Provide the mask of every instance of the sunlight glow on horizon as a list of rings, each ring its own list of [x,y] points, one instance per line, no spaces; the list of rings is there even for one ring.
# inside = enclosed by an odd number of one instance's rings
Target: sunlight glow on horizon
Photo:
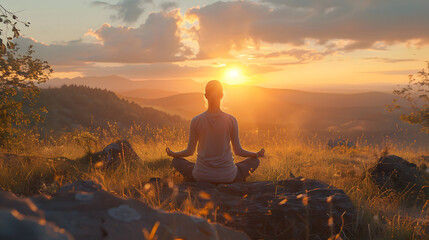
[[[230,85],[252,85],[274,88],[313,88],[313,86],[360,85],[399,84],[408,84],[408,74],[415,74],[425,66],[429,53],[429,36],[426,31],[415,31],[407,26],[414,23],[411,16],[424,20],[417,23],[419,28],[425,29],[428,14],[414,10],[427,8],[428,1],[412,0],[403,5],[396,1],[383,0],[361,5],[357,3],[343,9],[341,3],[331,3],[335,11],[322,12],[317,0],[306,1],[294,4],[287,9],[278,1],[231,1],[208,0],[203,2],[187,0],[177,1],[165,9],[161,0],[141,1],[141,9],[133,9],[132,5],[125,5],[123,0],[113,0],[103,1],[118,9],[104,8],[91,3],[95,1],[80,0],[63,2],[52,0],[40,1],[20,0],[5,0],[0,4],[15,12],[20,19],[32,22],[30,28],[21,28],[21,37],[18,42],[23,50],[29,44],[34,46],[35,56],[48,62],[54,71],[50,78],[101,77],[115,75],[134,81],[146,80],[189,79],[199,82],[215,79]],[[287,10],[299,17],[291,22]],[[315,19],[319,19],[317,31],[313,30]],[[408,17],[400,21],[393,13]],[[303,26],[299,32],[294,32],[295,26]],[[119,6],[131,11],[121,13]],[[351,31],[347,25],[356,27],[356,31]],[[372,31],[365,31],[366,24]],[[343,21],[335,21],[340,15]],[[124,17],[136,17],[133,21]],[[79,18],[74,17],[79,10]],[[362,16],[372,16],[368,20]],[[156,29],[165,29],[162,33]]]
[[[243,84],[246,83],[246,79],[242,72],[242,69],[241,69],[237,67],[231,67],[226,69],[224,74],[223,81],[225,83],[233,85]]]

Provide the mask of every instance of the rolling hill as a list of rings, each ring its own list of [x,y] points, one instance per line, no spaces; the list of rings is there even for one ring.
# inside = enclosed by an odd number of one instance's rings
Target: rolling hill
[[[378,92],[359,93],[353,94],[321,93],[282,89],[273,89],[250,86],[233,86],[225,85],[225,96],[222,104],[225,111],[237,117],[242,126],[280,125],[293,129],[307,131],[324,132],[335,131],[359,133],[364,132],[391,132],[404,130],[417,131],[417,127],[412,126],[400,121],[399,112],[388,113],[385,108],[395,97],[390,94]],[[149,106],[190,119],[205,110],[205,101],[202,93],[184,93],[157,99],[127,98],[143,106]]]
[[[133,101],[143,106],[153,107],[166,112],[179,115],[185,118],[190,119],[194,116],[204,111],[205,109],[205,104],[204,97],[202,93],[185,93],[181,94],[177,94],[172,96],[162,98],[154,99],[147,99],[131,97],[126,97],[131,101]]]
[[[179,92],[173,91],[169,91],[158,89],[154,89],[140,88],[142,89],[130,90],[132,91],[119,92],[120,95],[132,98],[132,97],[139,98],[144,98],[148,99],[161,98],[170,96],[174,95],[179,94]]]
[[[247,128],[281,126],[293,130],[317,133],[332,132],[350,133],[356,136],[363,134],[376,133],[380,135],[387,134],[418,133],[418,126],[411,126],[401,121],[400,116],[401,112],[387,113],[385,106],[391,103],[395,97],[391,94],[380,92],[348,93],[311,92],[298,90],[266,88],[254,86],[241,86],[224,84],[225,94],[222,105],[225,111],[237,117],[241,127]],[[116,76],[106,77],[88,77],[69,79],[54,79],[45,84],[44,87],[53,87],[71,84],[85,85],[91,87],[110,89],[126,99],[144,107],[152,107],[158,110],[155,114],[160,116],[160,111],[178,115],[188,120],[205,110],[205,101],[203,95],[204,84],[190,80],[156,80],[134,81]],[[116,114],[108,115],[95,112],[95,107],[91,111],[98,116],[100,121],[117,121],[119,109],[115,110]],[[129,117],[135,119],[144,119],[153,113],[147,113],[138,118],[133,111],[141,111],[130,108],[126,112]],[[83,105],[91,105],[90,101],[92,97],[96,103],[99,97],[86,96],[81,99],[75,99]],[[60,111],[58,106],[53,108],[61,112],[55,119],[67,115],[66,119],[72,119],[72,113],[68,113],[67,108]],[[169,117],[159,117],[162,124],[167,118],[171,122]],[[68,122],[67,126],[81,125],[83,124]],[[82,114],[90,110],[81,106]],[[99,102],[100,108],[107,108]],[[87,115],[85,121],[89,121]],[[156,124],[157,120],[151,123]],[[54,91],[54,89],[45,89]]]
[[[95,127],[100,126],[105,127],[109,123],[118,123],[119,127],[127,127],[131,126],[135,123],[144,126],[149,125],[154,127],[158,127],[166,125],[181,125],[187,122],[178,116],[174,116],[158,110],[148,107],[142,107],[139,105],[120,98],[114,93],[106,90],[96,89],[80,86],[72,86],[74,85],[58,88],[42,89],[39,99],[38,105],[46,107],[48,113],[44,116],[45,120],[42,127],[48,130],[71,130],[75,128],[92,126]]]

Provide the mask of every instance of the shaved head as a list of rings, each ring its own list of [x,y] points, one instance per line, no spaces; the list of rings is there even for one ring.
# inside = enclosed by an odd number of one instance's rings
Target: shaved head
[[[209,102],[215,101],[216,102],[221,100],[223,96],[223,88],[221,82],[217,80],[212,80],[208,82],[205,88],[205,96]]]
[[[205,93],[208,95],[212,95],[212,93],[216,93],[216,95],[223,93],[223,88],[221,82],[220,82],[217,80],[212,80],[208,82],[205,88]]]

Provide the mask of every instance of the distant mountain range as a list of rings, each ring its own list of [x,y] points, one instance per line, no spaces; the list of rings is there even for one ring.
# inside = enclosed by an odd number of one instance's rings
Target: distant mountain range
[[[158,89],[154,89],[143,88],[139,89],[128,91],[118,93],[122,96],[126,96],[128,98],[134,98],[132,97],[139,98],[143,97],[146,99],[153,99],[167,97],[179,94],[179,92],[173,91],[169,91]]]
[[[319,85],[321,84],[303,85],[292,85],[288,88],[295,89],[299,89],[304,91],[315,92],[338,93],[356,93],[373,92],[377,92],[392,93],[395,89],[399,89],[405,87],[405,84],[383,83],[369,83],[367,84],[327,84]]]
[[[187,119],[189,119],[205,110],[205,102],[204,98],[203,93],[183,93],[161,98],[152,99],[133,97],[124,97],[142,106],[147,106],[155,108],[172,114],[176,114],[181,116]]]
[[[131,97],[141,97],[145,98],[164,97],[170,96],[171,93],[203,92],[205,84],[189,79],[146,80],[135,81],[115,75],[111,75],[109,76],[97,76],[87,77],[65,78],[55,78],[50,80],[45,83],[41,84],[41,88],[56,87],[60,87],[64,85],[78,85],[87,86],[93,88],[98,88],[105,89],[119,93],[126,92],[134,92],[127,94]],[[337,93],[353,93],[376,92],[392,93],[393,90],[405,86],[391,83],[374,83],[370,84],[339,84],[317,85],[292,85],[287,89],[299,89],[308,92]],[[153,93],[148,90],[158,89],[159,95]],[[142,90],[141,94],[137,93]],[[280,89],[278,88],[270,88],[273,89]],[[145,94],[150,94],[150,96]]]
[[[295,90],[231,85],[224,84],[225,96],[223,100],[223,106],[225,111],[236,116],[242,126],[252,127],[266,125],[280,125],[292,129],[299,129],[304,131],[325,132],[335,131],[340,132],[352,132],[357,134],[371,132],[383,133],[402,132],[418,132],[418,127],[409,125],[400,120],[400,112],[388,113],[385,106],[391,103],[396,98],[392,94],[380,92],[371,92],[347,94],[343,93],[312,92]],[[203,94],[205,84],[188,79],[176,80],[156,80],[134,81],[116,76],[108,76],[106,77],[91,77],[67,79],[54,79],[47,82],[43,87],[57,87],[65,84],[69,85],[73,84],[106,89],[114,91],[120,96],[143,106],[152,107],[171,114],[177,114],[188,120],[205,110],[205,102]]]
[[[135,91],[141,89],[144,91],[148,89],[157,89],[160,94],[165,94],[164,91],[177,92],[201,92],[204,88],[204,84],[188,79],[162,80],[150,80],[134,81],[114,75],[109,76],[97,77],[87,77],[65,78],[61,79],[57,77],[39,85],[43,88],[57,88],[66,85],[74,85],[105,89],[119,93],[124,92]]]
[[[352,131],[393,131],[399,127],[410,127],[399,120],[398,113],[387,113],[385,105],[390,104],[395,97],[389,94],[373,92],[356,94],[315,93],[293,90],[272,89],[248,86],[225,86],[225,96],[223,102],[224,110],[234,115],[243,123],[247,125],[270,124],[282,125],[291,128],[311,130],[317,131],[322,130],[327,131],[331,130]],[[127,98],[143,106],[151,106],[170,113],[177,114],[185,118],[189,119],[205,110],[205,101],[202,93],[184,93],[157,99]]]

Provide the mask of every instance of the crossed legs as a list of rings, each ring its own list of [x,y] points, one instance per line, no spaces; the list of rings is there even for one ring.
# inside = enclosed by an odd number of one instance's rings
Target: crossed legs
[[[234,181],[232,182],[245,182],[247,177],[251,175],[258,167],[260,163],[259,159],[257,158],[248,158],[240,162],[236,163],[237,169],[237,175]],[[185,181],[194,182],[196,181],[193,176],[192,172],[195,165],[195,163],[193,163],[183,158],[173,158],[172,163],[173,167],[178,171],[185,177]]]
[[[195,165],[195,163],[193,163],[183,158],[175,158],[177,157],[173,158],[172,163],[173,167],[185,178],[185,181],[190,182],[194,182],[196,181],[193,176],[192,172]]]

